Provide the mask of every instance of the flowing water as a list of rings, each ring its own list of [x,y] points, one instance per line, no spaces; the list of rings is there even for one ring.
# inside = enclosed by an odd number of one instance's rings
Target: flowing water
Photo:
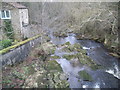
[[[95,71],[92,70],[85,66],[83,66],[77,65],[73,67],[71,63],[71,62],[75,62],[75,60],[73,61],[69,61],[62,57],[62,55],[67,54],[74,54],[75,52],[68,53],[61,51],[61,47],[57,47],[57,48],[54,55],[60,56],[62,58],[56,60],[61,66],[65,74],[66,73],[68,76],[68,81],[70,85],[70,88],[118,88],[118,81],[120,81],[120,70],[118,64],[118,59],[114,57],[109,55],[109,54],[102,44],[96,42],[91,40],[78,40],[75,38],[75,34],[68,34],[68,37],[62,38],[56,37],[51,34],[53,33],[50,33],[51,42],[59,46],[59,45],[63,44],[67,42],[70,42],[71,44],[80,43],[82,45],[83,49],[86,49],[87,51],[87,55],[95,61],[96,63],[101,65],[105,67],[104,69],[99,69]],[[93,80],[93,82],[85,81],[81,80],[81,79],[78,74],[79,70],[80,71],[82,70],[86,70],[92,76]]]

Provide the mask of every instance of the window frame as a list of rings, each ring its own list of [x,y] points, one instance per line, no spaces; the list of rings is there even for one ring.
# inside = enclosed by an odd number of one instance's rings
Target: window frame
[[[7,19],[11,19],[11,14],[10,10],[5,10],[3,10],[5,15],[5,17],[3,18],[2,15],[2,10],[0,10],[0,18],[3,19]],[[7,17],[7,13],[6,12],[8,11],[9,13],[9,17]]]

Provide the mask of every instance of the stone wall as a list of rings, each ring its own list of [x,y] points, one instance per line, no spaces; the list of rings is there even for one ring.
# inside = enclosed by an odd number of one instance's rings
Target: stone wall
[[[24,44],[20,46],[19,47],[14,49],[7,53],[3,55],[0,55],[0,63],[1,63],[0,67],[6,65],[11,65],[17,62],[23,61],[28,55],[32,49],[33,48],[38,44],[41,42],[41,37],[40,37],[36,39],[35,39]]]

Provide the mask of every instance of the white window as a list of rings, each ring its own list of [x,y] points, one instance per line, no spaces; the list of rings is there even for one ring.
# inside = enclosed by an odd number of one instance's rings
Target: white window
[[[11,19],[10,10],[1,10],[0,13],[0,18],[3,19]]]

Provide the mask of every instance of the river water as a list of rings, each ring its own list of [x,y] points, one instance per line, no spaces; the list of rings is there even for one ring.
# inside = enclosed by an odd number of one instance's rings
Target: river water
[[[120,69],[118,63],[118,59],[114,57],[109,55],[108,51],[105,49],[103,45],[94,41],[90,40],[78,40],[75,38],[75,34],[70,33],[69,35],[68,33],[68,37],[62,38],[56,37],[52,35],[52,33],[49,34],[49,35],[51,39],[51,42],[57,45],[58,45],[57,49],[56,50],[54,55],[57,55],[61,57],[60,59],[56,59],[56,60],[61,66],[65,74],[68,75],[68,81],[70,85],[70,88],[118,88],[120,79]],[[67,54],[75,54],[73,53],[68,53],[61,51],[61,47],[59,47],[59,45],[66,43],[66,42],[70,42],[71,44],[80,43],[82,45],[83,49],[86,49],[87,51],[87,55],[98,64],[99,64],[105,67],[104,69],[99,69],[95,71],[92,70],[85,66],[81,66],[77,65],[73,67],[71,63],[76,61],[69,61],[62,57],[62,55]],[[86,81],[82,81],[78,74],[79,70],[80,72],[81,70],[85,70],[92,76],[93,80],[93,82]]]

